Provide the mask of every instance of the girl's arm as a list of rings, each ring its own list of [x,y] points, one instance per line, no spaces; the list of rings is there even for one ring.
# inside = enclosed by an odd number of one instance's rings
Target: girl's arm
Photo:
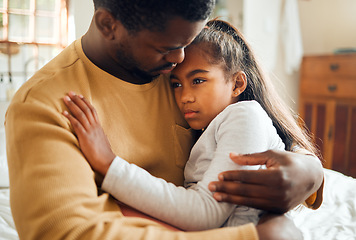
[[[107,191],[120,201],[140,211],[185,230],[199,230],[219,227],[226,219],[233,207],[231,204],[223,203],[219,203],[213,199],[210,192],[206,187],[203,191],[205,196],[192,189],[187,191],[184,187],[176,187],[173,183],[168,183],[162,179],[156,178],[143,169],[135,165],[129,163],[113,154],[109,143],[100,125],[98,117],[94,108],[86,99],[79,95],[70,92],[64,99],[65,103],[72,115],[67,112],[63,113],[70,121],[77,136],[81,149],[87,160],[94,170],[105,176],[102,186],[103,190]],[[195,213],[200,211],[200,214],[194,214],[194,217],[190,216],[192,212],[188,206],[199,206]],[[208,208],[220,210],[209,216]],[[219,206],[226,206],[227,210],[222,215]],[[205,219],[212,219],[207,226]],[[179,215],[174,214],[177,208]],[[216,207],[209,207],[214,204]]]
[[[95,167],[102,169],[102,173],[106,175],[102,187],[106,191],[110,193],[116,198],[125,203],[139,210],[159,219],[185,230],[200,230],[220,227],[230,215],[235,208],[235,205],[224,203],[218,203],[213,197],[207,186],[210,181],[217,180],[218,173],[231,169],[236,169],[239,167],[231,161],[228,156],[228,148],[233,145],[228,144],[230,139],[235,139],[242,134],[237,131],[229,131],[232,129],[224,129],[225,134],[220,136],[220,145],[219,145],[208,170],[204,175],[202,180],[188,189],[182,187],[178,187],[159,178],[155,178],[146,171],[133,164],[130,164],[117,156],[113,162],[110,158],[104,161],[87,156],[88,160],[96,171]],[[72,101],[65,101],[74,116],[80,121],[87,125],[86,129],[90,129],[90,125],[86,122],[94,122],[93,127],[99,127],[95,121],[81,119],[94,111],[92,110],[88,111],[86,105],[90,104],[81,98],[74,97]],[[256,138],[253,134],[248,134],[255,139],[247,142],[245,138],[237,148],[235,143],[232,150],[242,153],[249,153],[243,150],[243,142],[257,146],[257,141],[262,139],[262,145],[267,141],[260,137]],[[241,126],[243,119],[235,116],[233,126]],[[77,134],[80,142],[79,134],[85,139],[85,134],[92,131],[79,131]],[[99,148],[100,144],[93,143],[87,147]],[[262,150],[266,148],[266,145],[261,148],[255,147],[248,148]],[[110,169],[106,171],[105,165],[110,162]],[[70,121],[77,124],[73,117],[69,117]],[[103,163],[104,167],[98,166],[96,162]],[[74,102],[77,103],[77,108],[71,106]],[[83,110],[84,114],[79,114],[79,108]],[[258,131],[264,130],[264,127],[255,129]],[[73,126],[76,132],[79,126]],[[226,126],[222,124],[221,129]],[[226,136],[227,141],[223,142]],[[92,161],[96,161],[95,165]]]
[[[127,217],[136,217],[148,219],[152,221],[156,222],[169,229],[175,231],[180,231],[180,229],[178,229],[175,227],[171,225],[161,221],[148,215],[133,208],[119,201],[117,201],[117,203],[120,208],[123,215]]]

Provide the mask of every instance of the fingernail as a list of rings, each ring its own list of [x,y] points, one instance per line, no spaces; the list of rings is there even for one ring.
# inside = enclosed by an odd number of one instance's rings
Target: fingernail
[[[64,99],[67,101],[71,101],[71,98],[69,96],[65,96]]]
[[[78,94],[79,98],[83,99],[84,98],[83,95],[79,95]]]
[[[77,94],[75,92],[71,91],[70,90],[69,95],[75,96]]]
[[[215,194],[214,197],[217,201],[222,201],[222,196],[219,194]]]
[[[64,116],[65,115],[68,115],[68,112],[67,111],[63,111]]]
[[[209,188],[210,191],[215,192],[216,190],[216,185],[214,184],[209,184],[208,188]]]
[[[219,173],[218,178],[220,181],[224,181],[224,175],[223,174],[220,174]]]

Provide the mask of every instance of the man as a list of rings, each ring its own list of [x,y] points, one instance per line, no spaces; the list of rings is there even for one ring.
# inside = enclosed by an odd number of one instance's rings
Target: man
[[[193,233],[173,232],[147,219],[124,217],[116,203],[108,194],[98,192],[93,172],[80,151],[77,140],[70,128],[70,124],[61,113],[65,110],[62,97],[71,90],[81,94],[91,101],[97,110],[104,130],[107,134],[115,154],[144,168],[154,175],[177,184],[183,184],[183,168],[193,142],[193,136],[175,104],[168,81],[161,75],[169,72],[184,59],[184,49],[201,30],[214,6],[214,0],[155,0],[148,1],[136,0],[94,0],[95,12],[90,28],[86,34],[67,48],[23,85],[14,98],[7,112],[6,125],[12,211],[17,230],[21,239],[193,239],[258,239],[266,239],[277,236],[288,238],[299,234],[294,225],[282,215],[266,217],[256,228],[251,224],[236,228],[227,228]],[[232,182],[215,183],[216,190],[221,191],[220,196],[236,203],[250,201],[257,207],[284,212],[302,201],[319,188],[322,181],[321,167],[312,157],[289,153],[285,155],[269,152],[260,155],[263,162],[269,157],[272,164],[270,171],[251,173],[240,172],[226,173],[225,180],[232,174]],[[266,198],[249,194],[251,184],[263,190],[269,189],[274,193]],[[272,186],[274,179],[281,180],[282,189],[278,186]],[[300,176],[292,183],[293,175],[305,174],[305,178]]]

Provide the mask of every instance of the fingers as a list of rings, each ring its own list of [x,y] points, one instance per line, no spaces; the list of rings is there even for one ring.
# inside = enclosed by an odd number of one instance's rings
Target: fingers
[[[78,95],[73,92],[69,92],[68,95],[72,100],[80,109],[85,115],[90,123],[91,124],[95,123],[95,121],[93,111],[95,111],[91,104],[87,101],[86,101],[82,95]]]
[[[80,122],[66,111],[65,112],[64,110],[63,115],[68,118],[70,122],[73,127],[74,131],[76,134],[76,135],[80,136],[86,132],[84,128]]]
[[[90,129],[91,125],[96,123],[97,116],[95,111],[88,101],[83,98],[83,97],[72,92],[71,91],[68,95],[63,98],[64,102],[70,111],[73,116],[86,130]]]
[[[279,197],[279,193],[268,186],[259,185],[242,183],[240,182],[211,182],[209,185],[209,190],[213,191],[213,192],[222,194],[220,195],[222,196],[223,194],[228,195],[234,195],[242,197],[247,197],[258,198],[262,196],[267,199],[273,199],[277,197]]]
[[[209,190],[214,192],[214,198],[219,201],[234,203],[280,213],[288,211],[292,207],[296,205],[293,200],[295,197],[295,175],[290,174],[293,163],[284,151],[269,150],[263,153],[252,154],[248,155],[242,155],[230,154],[231,159],[235,162],[241,165],[266,165],[267,169],[251,170],[241,170],[227,171],[219,174],[219,181],[210,183]]]
[[[221,201],[231,203],[233,204],[246,206],[267,211],[276,212],[280,213],[284,211],[280,209],[280,206],[276,206],[276,202],[268,199],[262,198],[256,198],[239,196],[223,194],[218,193],[214,193],[214,197],[217,201]]]
[[[222,182],[213,182],[209,184],[209,189],[215,189],[214,193],[215,192],[221,192],[228,193],[232,195],[246,196],[251,197],[258,197],[263,196],[266,198],[275,198],[276,196],[275,192],[273,191],[268,187],[259,185],[249,184],[238,182],[224,182],[224,184],[219,184]]]
[[[73,117],[77,120],[76,123],[78,122],[86,129],[88,129],[90,125],[90,123],[88,119],[84,113],[78,105],[74,102],[71,100],[73,99],[68,96],[63,97],[64,103],[65,103],[72,115],[70,115],[73,118]],[[71,118],[68,118],[69,115],[65,116],[69,119]]]
[[[213,196],[217,201],[222,202],[226,202],[239,205],[243,205],[255,208],[276,212],[283,212],[282,206],[278,205],[283,201],[284,196],[281,196],[279,191],[275,191],[275,189],[265,186],[246,184],[235,182],[225,182],[223,185],[219,185],[220,182],[212,182],[209,186],[209,190],[214,191]],[[276,201],[277,198],[280,201]]]
[[[236,163],[240,165],[260,165],[265,164],[265,159],[263,156],[263,155],[254,154],[252,158],[251,155],[245,154],[247,155],[242,155],[234,153],[230,153],[230,158]]]
[[[82,96],[79,96],[84,102],[90,110],[94,119],[98,124],[99,122],[99,118],[95,109],[87,99]]]
[[[218,177],[220,181],[235,181],[252,184],[256,184],[260,185],[269,186],[273,184],[277,185],[279,180],[282,178],[279,176],[281,173],[280,171],[273,169],[260,169],[258,170],[237,170],[227,171],[220,173]],[[218,182],[221,183],[222,185],[222,182]]]
[[[250,154],[241,155],[233,153],[230,153],[230,158],[236,163],[240,165],[260,165],[273,166],[273,158],[271,158],[271,155],[268,150],[267,152],[260,153]]]

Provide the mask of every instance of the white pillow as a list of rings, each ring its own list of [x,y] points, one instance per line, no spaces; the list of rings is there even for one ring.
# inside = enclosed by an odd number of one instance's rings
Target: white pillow
[[[0,127],[0,187],[9,187],[9,178],[7,161],[6,156],[6,146],[5,135],[5,131],[4,127]]]

